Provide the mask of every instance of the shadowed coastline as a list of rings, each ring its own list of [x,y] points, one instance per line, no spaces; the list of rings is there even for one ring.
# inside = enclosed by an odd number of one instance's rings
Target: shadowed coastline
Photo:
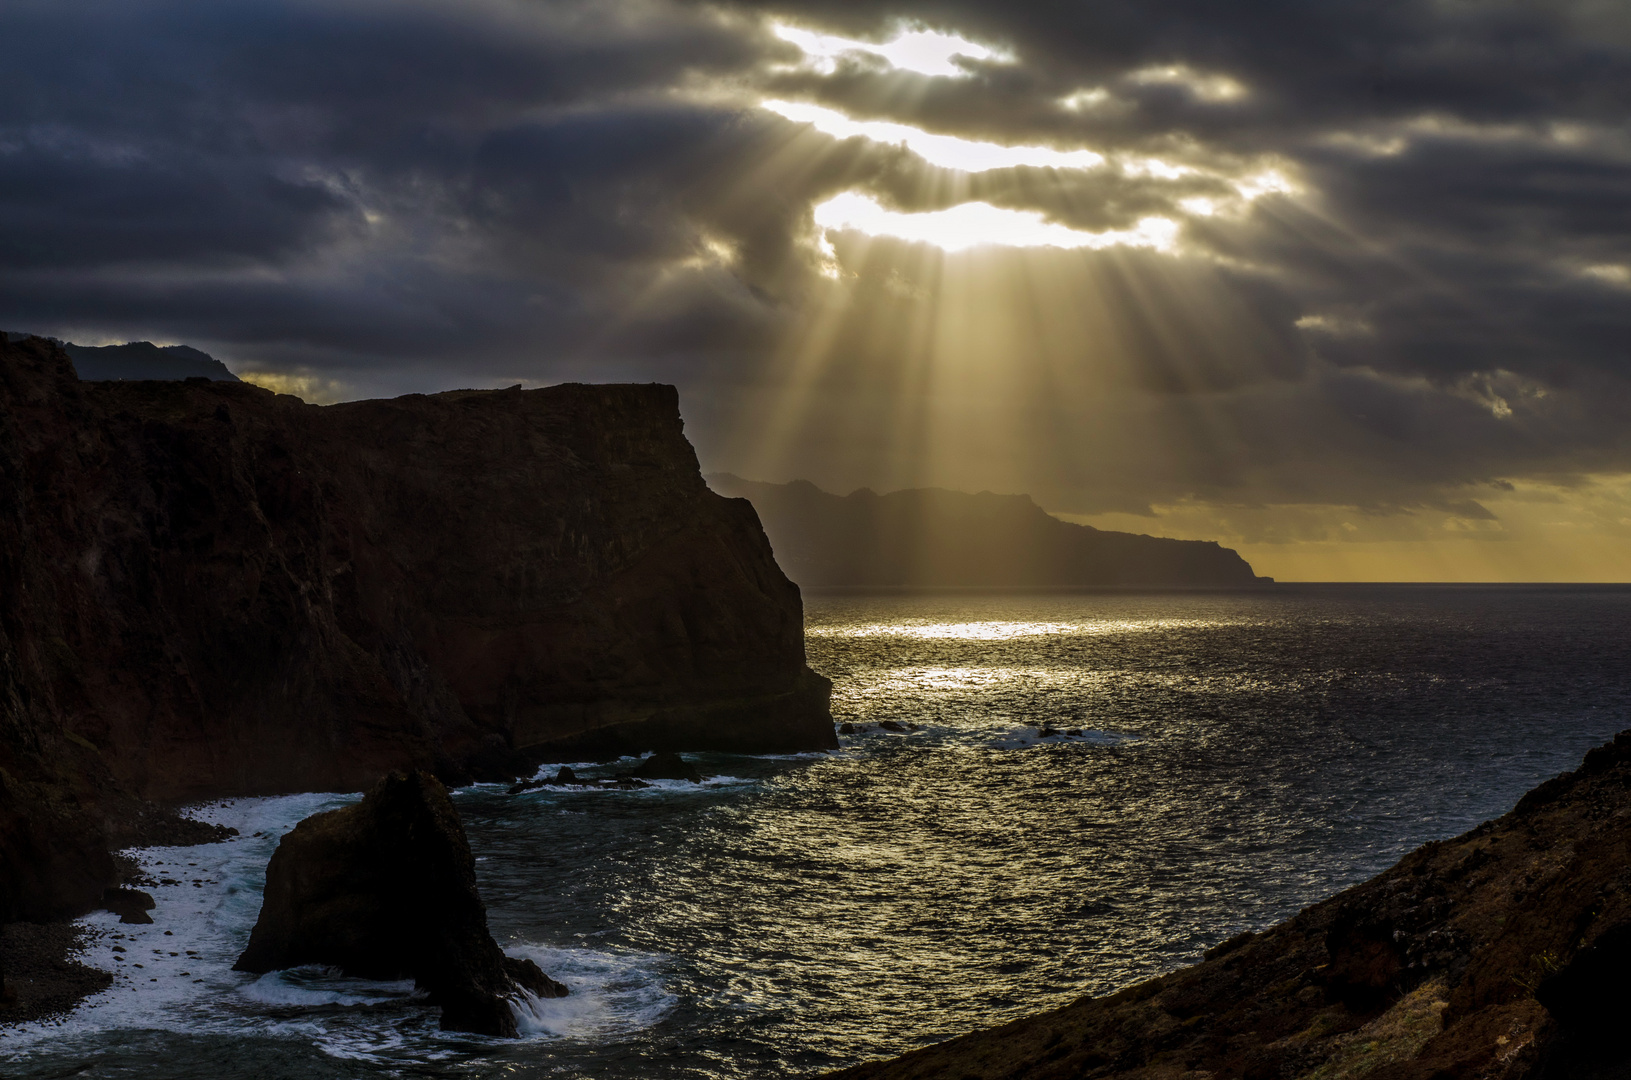
[[[865,488],[840,497],[805,481],[777,484],[749,481],[730,474],[710,474],[707,481],[717,493],[749,499],[759,514],[781,566],[794,581],[806,588],[945,588],[1028,589],[1250,587],[1272,583],[1272,578],[1257,576],[1244,558],[1213,541],[1187,541],[1101,530],[1053,518],[1025,495],[974,494],[932,488],[903,490],[880,495]]]
[[[138,842],[131,820],[146,806],[228,796],[364,789],[390,769],[427,768],[449,782],[510,779],[550,756],[674,749],[796,752],[836,745],[827,705],[830,684],[805,666],[800,591],[779,570],[750,504],[711,493],[685,438],[673,387],[567,385],[538,390],[462,391],[320,407],[236,381],[81,382],[61,345],[32,337],[0,344],[0,921],[59,918],[92,909],[118,877],[108,850]]]

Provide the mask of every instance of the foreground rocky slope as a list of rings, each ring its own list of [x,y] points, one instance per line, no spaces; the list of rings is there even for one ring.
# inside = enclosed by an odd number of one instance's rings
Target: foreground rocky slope
[[[805,481],[777,484],[748,481],[729,474],[713,474],[708,482],[719,493],[749,499],[758,511],[783,569],[804,587],[965,587],[1010,588],[1180,587],[1234,587],[1266,584],[1237,553],[1210,541],[1185,541],[1101,530],[1052,518],[1025,495],[974,494],[938,489],[911,489],[879,495],[865,488],[841,497]]]
[[[518,1034],[510,1003],[524,990],[538,997],[564,997],[568,988],[548,978],[532,961],[504,956],[488,931],[485,908],[477,891],[474,861],[457,811],[440,782],[424,772],[390,774],[371,789],[361,803],[308,817],[282,838],[269,864],[262,908],[247,947],[233,968],[257,974],[311,964],[333,966],[354,977],[389,980],[412,978],[442,1010],[441,1028],[507,1037]]]
[[[804,666],[800,593],[777,567],[750,504],[709,492],[685,437],[671,386],[581,386],[462,392],[319,407],[238,382],[80,382],[61,348],[38,338],[0,344],[0,919],[45,918],[90,907],[115,876],[107,847],[131,842],[126,824],[144,800],[171,801],[302,790],[360,790],[393,768],[427,768],[448,779],[509,777],[524,761],[646,749],[808,750],[834,744],[825,681]]]
[[[1511,813],[1449,841],[1426,844],[1386,872],[1258,935],[1243,935],[1212,949],[1204,962],[1101,999],[1085,999],[1062,1009],[835,1074],[853,1080],[924,1078],[1262,1078],[1417,1080],[1457,1078],[1579,1080],[1631,1076],[1631,1045],[1619,1026],[1631,1005],[1631,739],[1631,731],[1587,755],[1583,767],[1531,790]]]

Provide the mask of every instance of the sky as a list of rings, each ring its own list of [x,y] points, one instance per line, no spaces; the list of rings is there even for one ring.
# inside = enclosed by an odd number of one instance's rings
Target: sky
[[[704,469],[775,481],[804,478],[837,492],[922,486],[1029,493],[1049,511],[1088,525],[1223,542],[1281,580],[1631,581],[1631,8],[1618,0],[1319,0],[698,4],[651,0],[5,0],[0,23],[0,325],[93,345],[141,339],[202,347],[245,377],[319,402],[466,387],[607,380],[673,382]]]

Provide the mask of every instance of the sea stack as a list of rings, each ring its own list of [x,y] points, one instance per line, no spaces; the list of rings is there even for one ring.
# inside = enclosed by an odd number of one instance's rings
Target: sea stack
[[[505,956],[488,932],[485,909],[477,891],[473,858],[457,811],[440,782],[425,772],[389,774],[365,795],[362,803],[306,818],[282,839],[269,864],[262,911],[235,969],[256,974],[310,964],[335,966],[351,976],[376,979],[413,978],[442,1009],[442,1029],[512,1037],[518,1032],[509,1004],[523,989],[539,997],[564,996],[568,989],[550,979],[532,961]]]

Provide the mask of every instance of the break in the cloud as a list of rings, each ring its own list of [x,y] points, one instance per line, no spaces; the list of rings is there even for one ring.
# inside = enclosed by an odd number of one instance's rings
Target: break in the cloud
[[[1628,576],[1631,560],[1617,513],[1631,468],[1631,136],[1623,106],[1631,74],[1631,13],[1599,2],[1131,3],[688,4],[666,0],[326,0],[11,1],[0,14],[0,325],[93,341],[145,338],[193,343],[262,378],[324,397],[566,379],[658,379],[680,384],[691,434],[709,468],[774,479],[803,475],[836,489],[924,484],[1031,491],[1050,508],[1109,524],[1235,540],[1270,574],[1356,573],[1419,577],[1455,558],[1503,576]]]

